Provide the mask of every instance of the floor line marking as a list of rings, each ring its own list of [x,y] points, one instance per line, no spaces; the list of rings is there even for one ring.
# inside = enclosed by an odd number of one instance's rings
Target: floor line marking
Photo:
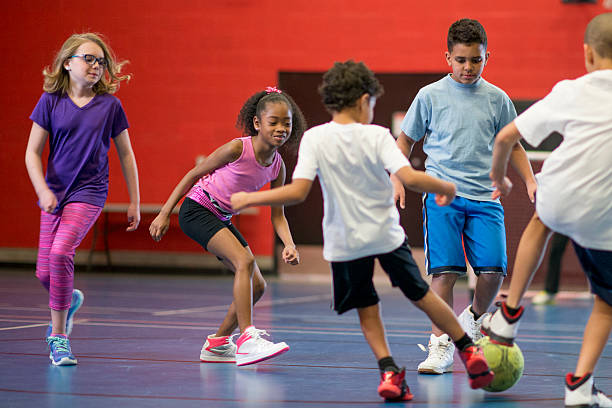
[[[50,323],[47,322],[45,323],[35,324],[19,326],[10,327],[0,328],[0,331],[14,330],[27,328],[40,327],[46,326]]]
[[[313,295],[309,296],[305,296],[292,298],[278,299],[258,302],[254,307],[260,307],[277,305],[305,303],[313,302],[331,298],[331,295]],[[175,310],[158,311],[151,313],[155,316],[166,316],[183,314],[196,313],[211,311],[227,310],[230,305],[226,305],[222,306],[212,306],[195,308],[191,308]]]

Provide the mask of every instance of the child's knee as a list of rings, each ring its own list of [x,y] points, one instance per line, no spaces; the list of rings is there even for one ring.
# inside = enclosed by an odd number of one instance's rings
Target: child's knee
[[[267,286],[267,285],[266,281],[262,278],[257,278],[259,279],[254,279],[253,284],[253,297],[256,302],[264,293]]]
[[[36,273],[35,271],[36,276],[43,286],[48,290],[49,290],[50,284],[50,275],[48,267],[43,269],[37,266]]]
[[[253,256],[245,250],[245,253],[240,255],[236,260],[236,273],[248,273],[250,277],[253,275],[255,264],[255,260]]]
[[[52,250],[49,255],[49,263],[50,269],[55,271],[59,267],[66,265],[72,265],[74,255],[68,252],[60,250]],[[64,268],[59,268],[62,269]]]

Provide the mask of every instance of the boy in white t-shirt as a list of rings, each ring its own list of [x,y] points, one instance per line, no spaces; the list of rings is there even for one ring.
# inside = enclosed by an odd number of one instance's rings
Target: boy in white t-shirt
[[[548,241],[553,231],[569,236],[595,295],[594,307],[585,329],[582,346],[575,371],[566,375],[565,382],[565,406],[612,407],[612,401],[594,387],[592,373],[609,337],[612,326],[612,13],[604,13],[593,18],[587,27],[584,40],[585,65],[588,74],[576,79],[559,82],[547,96],[535,104],[500,132],[496,138],[491,178],[496,189],[494,196],[509,194],[512,184],[505,176],[509,152],[522,136],[531,145],[538,145],[555,130],[563,135],[563,143],[545,160],[541,172],[537,175],[538,187],[535,214],[523,233],[517,253],[508,298],[494,314],[483,322],[483,329],[493,340],[503,344],[512,344],[517,332],[519,320],[523,313],[523,308],[520,304],[522,297],[540,263]]]
[[[398,286],[408,298],[449,334],[455,343],[466,368],[471,388],[480,388],[490,383],[493,376],[481,351],[460,326],[456,317],[448,305],[428,287],[412,257],[393,197],[393,190],[389,175],[393,174],[408,188],[415,191],[435,193],[438,205],[448,205],[455,197],[455,185],[413,169],[396,144],[388,129],[371,124],[376,98],[382,94],[382,88],[372,72],[362,63],[348,62],[335,64],[324,76],[319,90],[325,106],[332,115],[332,121],[308,130],[302,139],[292,183],[280,188],[254,193],[237,193],[231,196],[232,207],[237,210],[250,206],[265,205],[298,204],[307,197],[315,177],[319,177],[324,199],[323,233],[324,237],[324,258],[330,262],[333,279],[333,307],[339,314],[357,308],[363,333],[377,360],[382,375],[378,391],[379,395],[387,400],[410,400],[412,395],[405,381],[405,370],[398,367],[391,356],[378,306],[379,299],[372,281],[375,258],[379,261],[394,286]]]

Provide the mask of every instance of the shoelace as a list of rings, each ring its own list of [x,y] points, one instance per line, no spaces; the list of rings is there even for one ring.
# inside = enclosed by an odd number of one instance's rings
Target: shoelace
[[[48,344],[53,346],[56,351],[61,352],[69,352],[69,350],[68,339],[66,339],[59,337],[52,337],[47,340]]]
[[[262,336],[269,336],[269,335],[266,330],[260,329],[255,329],[251,332],[252,334],[252,338],[257,339],[261,339],[261,337]],[[264,339],[262,339],[262,340],[266,340]]]
[[[439,343],[435,347],[433,343],[429,343],[429,357],[432,358],[430,357],[436,358],[440,360],[448,353],[450,344],[449,342],[442,342],[444,343]]]

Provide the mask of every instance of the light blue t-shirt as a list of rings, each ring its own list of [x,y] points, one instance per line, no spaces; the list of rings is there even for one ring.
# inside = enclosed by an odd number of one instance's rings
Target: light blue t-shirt
[[[474,200],[491,201],[491,194],[493,190],[489,177],[492,161],[492,154],[495,136],[502,128],[516,118],[516,111],[512,102],[504,91],[481,78],[472,84],[460,84],[449,75],[422,88],[412,103],[401,125],[402,131],[415,142],[425,137],[423,150],[427,155],[426,172],[444,180],[455,183],[457,187],[457,195]]]

